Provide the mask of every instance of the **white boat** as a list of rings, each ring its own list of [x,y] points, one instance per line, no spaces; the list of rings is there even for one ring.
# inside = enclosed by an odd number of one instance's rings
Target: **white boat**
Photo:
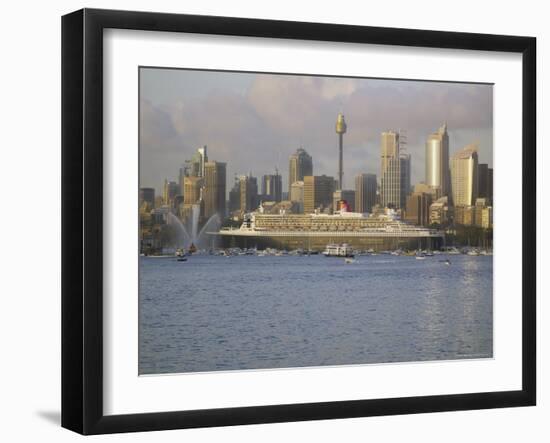
[[[349,257],[354,258],[354,253],[352,247],[346,243],[341,244],[328,244],[323,252],[324,257]]]
[[[345,260],[344,260],[346,264],[350,264],[355,263],[356,260],[354,258],[348,257],[349,258],[345,258]]]

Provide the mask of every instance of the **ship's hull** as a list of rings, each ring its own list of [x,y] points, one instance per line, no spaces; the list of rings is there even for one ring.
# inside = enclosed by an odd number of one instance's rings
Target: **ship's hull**
[[[255,231],[251,232],[243,232],[239,230],[211,233],[213,239],[217,237],[217,243],[226,248],[231,247],[266,249],[267,247],[288,250],[300,249],[323,252],[328,244],[337,243],[346,243],[356,250],[365,250],[372,249],[376,251],[403,249],[438,249],[445,245],[443,235],[423,236],[413,235],[409,236],[391,234],[385,235],[378,233],[374,235],[352,232],[333,232],[309,234],[305,233],[282,233],[272,234]]]

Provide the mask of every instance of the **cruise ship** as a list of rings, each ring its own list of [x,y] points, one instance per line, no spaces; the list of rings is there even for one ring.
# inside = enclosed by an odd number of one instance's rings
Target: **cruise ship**
[[[237,228],[223,228],[218,232],[213,232],[209,234],[220,236],[225,247],[239,247],[264,249],[268,247],[291,250],[298,249],[323,252],[328,244],[347,244],[356,250],[372,249],[377,251],[399,249],[439,249],[444,243],[444,232],[410,224],[402,221],[394,214],[373,215],[353,212],[342,211],[331,214],[318,213],[312,214],[266,214],[261,207],[258,211],[246,214],[242,225]]]

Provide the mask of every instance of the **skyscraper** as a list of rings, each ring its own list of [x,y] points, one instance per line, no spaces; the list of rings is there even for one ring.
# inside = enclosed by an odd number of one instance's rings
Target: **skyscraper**
[[[339,147],[339,152],[338,175],[338,180],[337,189],[340,190],[344,189],[343,180],[343,136],[347,130],[347,126],[343,114],[339,113],[337,117],[336,126],[335,128],[338,135]]]
[[[206,162],[208,162],[207,150],[207,146],[205,144],[203,147],[198,149],[197,151],[199,156],[200,161],[199,162],[199,172],[200,170],[199,176],[204,177],[205,175],[205,168]]]
[[[493,169],[488,167],[488,164],[478,164],[478,197],[488,199],[489,203],[492,201],[492,181]]]
[[[206,145],[200,148],[195,152],[190,160],[186,160],[183,168],[183,172],[180,170],[180,175],[188,176],[203,177],[205,172],[205,165],[208,160],[207,151],[207,147]]]
[[[187,166],[183,165],[179,168],[178,183],[179,191],[179,195],[183,196],[184,194],[184,178],[186,175],[186,167]]]
[[[206,161],[204,168],[204,189],[203,193],[204,207],[204,214],[206,218],[208,218],[217,213],[222,219],[225,215],[226,178],[226,163],[211,161]]]
[[[363,213],[371,212],[372,208],[376,203],[377,180],[375,174],[358,174],[355,179],[355,211]]]
[[[203,181],[202,177],[188,176],[184,178],[184,205],[193,205],[197,203],[201,200],[202,195],[202,191]]]
[[[257,208],[258,202],[258,193],[257,178],[251,176],[243,175],[239,177],[240,191],[240,209],[241,213],[249,212]]]
[[[451,161],[451,183],[452,197],[454,206],[473,206],[478,194],[478,183],[477,179],[478,163],[477,145],[472,144],[463,148],[452,156]]]
[[[174,198],[178,194],[180,190],[177,182],[169,181],[165,179],[163,189],[163,204],[166,205],[171,205]]]
[[[400,204],[400,208],[405,208],[406,204],[406,197],[410,194],[411,190],[411,158],[410,154],[400,153],[400,179],[401,183]]]
[[[381,133],[381,177],[388,167],[388,163],[390,160],[399,156],[399,134],[393,131],[390,131]]]
[[[263,175],[262,179],[262,183],[261,192],[264,197],[265,198],[270,201],[280,202],[282,197],[282,178],[276,170],[276,174]]]
[[[381,133],[381,173],[380,202],[383,207],[392,207],[398,209],[404,208],[407,196],[410,191],[410,155],[400,153],[400,137],[398,132],[391,131]]]
[[[432,203],[432,195],[428,193],[416,192],[407,197],[406,204],[405,215],[404,220],[417,225],[428,226],[430,222],[430,207]]]
[[[326,209],[332,207],[332,199],[334,188],[334,177],[324,176],[304,176],[304,213],[307,214],[313,213],[317,209]]]
[[[229,201],[228,208],[230,213],[240,210],[240,177],[235,177],[233,186],[229,192]]]
[[[303,212],[304,204],[304,181],[297,181],[292,184],[289,199],[289,200],[298,204],[298,210],[301,214]]]
[[[449,174],[449,137],[447,131],[446,123],[435,132],[429,135],[426,142],[425,163],[425,183],[435,189],[437,198],[448,195],[450,183]]]
[[[144,202],[148,205],[149,209],[153,209],[155,206],[155,189],[153,188],[140,188],[139,193],[139,200],[140,208]]]
[[[303,148],[299,148],[296,152],[290,156],[289,163],[289,176],[288,191],[290,195],[291,187],[292,183],[303,180],[305,176],[313,176],[313,167],[312,158]]]

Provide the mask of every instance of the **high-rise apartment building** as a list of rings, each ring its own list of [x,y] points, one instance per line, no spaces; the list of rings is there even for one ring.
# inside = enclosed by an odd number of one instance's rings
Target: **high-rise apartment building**
[[[225,215],[226,179],[226,163],[211,161],[206,161],[204,168],[204,188],[203,192],[204,208],[204,214],[206,218],[208,218],[217,213],[222,219]]]
[[[334,178],[324,175],[320,176],[306,176],[303,178],[304,184],[304,213],[307,214],[313,213],[317,209],[323,210],[330,209],[332,205],[332,200],[334,189]]]
[[[313,167],[312,158],[303,148],[299,148],[296,152],[290,156],[289,163],[289,176],[288,191],[290,195],[290,192],[292,183],[299,181],[303,181],[304,177],[313,175]]]
[[[449,174],[449,138],[446,123],[435,132],[429,135],[426,142],[425,155],[425,183],[436,191],[436,197],[438,198],[449,194],[450,181]]]
[[[453,204],[455,206],[473,206],[478,195],[478,156],[477,152],[478,148],[474,143],[463,148],[452,156],[451,161],[451,185]]]

